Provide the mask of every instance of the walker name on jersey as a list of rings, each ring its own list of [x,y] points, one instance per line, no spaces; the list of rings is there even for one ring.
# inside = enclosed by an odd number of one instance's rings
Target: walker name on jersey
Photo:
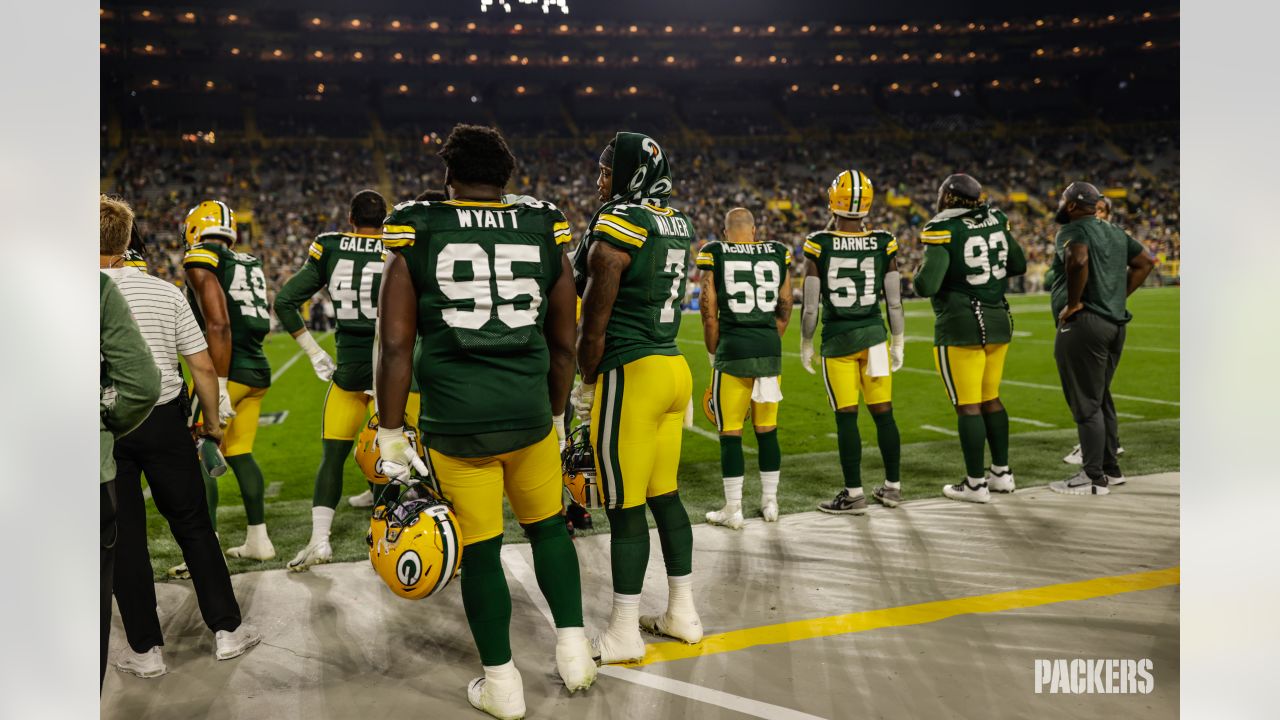
[[[373,253],[382,254],[384,250],[380,239],[375,238],[343,236],[340,245],[340,250],[345,252],[366,253]]]
[[[745,254],[750,255],[769,254],[775,251],[770,243],[746,243],[742,244],[734,243],[722,243],[722,251],[729,254]]]
[[[1154,690],[1153,664],[1150,659],[1055,658],[1051,659],[1034,659],[1035,693],[1064,694],[1149,694]]]
[[[459,227],[464,228],[485,228],[518,229],[517,210],[485,210],[470,208],[458,208],[457,212]]]
[[[691,230],[689,224],[685,219],[678,217],[668,217],[655,213],[654,218],[661,233],[666,236],[692,237]]]
[[[880,248],[878,241],[875,237],[834,237],[832,240],[832,251],[874,251]]]

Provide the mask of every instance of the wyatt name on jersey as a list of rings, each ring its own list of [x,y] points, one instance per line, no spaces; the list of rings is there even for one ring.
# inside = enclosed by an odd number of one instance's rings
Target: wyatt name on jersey
[[[470,208],[458,208],[456,211],[460,228],[483,228],[518,229],[519,227],[516,209],[506,210],[486,210]]]

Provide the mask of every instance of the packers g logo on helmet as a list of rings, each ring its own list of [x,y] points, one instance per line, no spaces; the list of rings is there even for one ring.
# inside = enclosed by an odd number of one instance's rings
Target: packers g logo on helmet
[[[374,413],[369,419],[357,438],[354,450],[355,460],[369,482],[380,485],[384,485],[390,481],[380,468],[382,461],[376,441],[377,428],[379,423],[378,414]],[[404,433],[410,444],[422,458],[423,448],[419,442],[417,433],[406,419]]]
[[[220,201],[207,200],[200,203],[188,212],[184,224],[184,237],[187,248],[203,242],[206,238],[222,238],[230,245],[235,243],[237,238],[236,221],[234,215],[229,206]]]
[[[840,217],[856,219],[866,217],[871,207],[874,191],[869,177],[857,170],[847,170],[840,173],[831,184],[828,191],[829,207],[832,213]]]
[[[562,480],[567,491],[574,502],[588,509],[597,509],[603,507],[597,482],[592,448],[589,437],[589,425],[582,424],[572,430],[567,438],[562,457]]]
[[[420,481],[408,487],[397,499],[374,509],[367,538],[370,560],[379,577],[397,596],[415,600],[428,597],[445,588],[458,573],[463,549],[457,520],[448,503],[430,486]]]

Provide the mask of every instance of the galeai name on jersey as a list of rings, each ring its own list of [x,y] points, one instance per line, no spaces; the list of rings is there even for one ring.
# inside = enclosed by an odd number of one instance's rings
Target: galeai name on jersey
[[[881,248],[876,237],[872,236],[862,237],[844,237],[836,236],[832,238],[832,249],[836,251],[874,251]]]
[[[345,235],[341,238],[340,246],[340,250],[345,252],[372,253],[382,254],[384,250],[380,239],[376,238],[349,236]]]
[[[458,208],[456,211],[460,228],[483,228],[518,229],[517,209],[505,210],[485,210],[469,208]]]
[[[661,234],[668,236],[688,237],[692,238],[692,233],[690,225],[684,218],[678,217],[669,217],[654,213],[653,217]]]

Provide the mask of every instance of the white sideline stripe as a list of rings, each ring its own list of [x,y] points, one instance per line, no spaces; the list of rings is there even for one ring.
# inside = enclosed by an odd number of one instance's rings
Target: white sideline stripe
[[[265,488],[264,495],[265,498],[270,498],[278,496],[283,486],[282,481],[276,481],[271,483]]]
[[[694,425],[686,428],[685,429],[710,440],[718,444],[720,439],[718,434],[712,432]],[[743,445],[743,452],[746,454],[756,454],[758,451],[754,448]]]
[[[710,704],[759,718],[787,720],[824,720],[823,718],[783,707],[684,682],[638,670],[607,665],[599,668],[599,674],[693,700]],[[520,553],[516,546],[504,545],[501,552],[506,568],[523,589],[534,606],[554,630],[554,619],[546,600],[537,586],[536,576],[532,568]]]
[[[1033,419],[1010,416],[1009,420],[1044,428],[1055,428],[1056,426],[1052,424]]]
[[[1140,420],[1144,418],[1144,416],[1136,414],[1120,412],[1118,410],[1116,413],[1117,417],[1129,419],[1135,419]]]
[[[920,426],[923,429],[955,437],[959,435],[958,431],[953,430],[929,424],[925,424]]]
[[[1176,407],[1180,407],[1180,402],[1138,396],[1113,393],[1112,398]],[[1005,379],[1000,382],[1006,385],[1051,391],[1058,393],[1063,392],[1060,386]],[[936,375],[936,370],[931,370],[904,366],[898,372],[911,372],[930,375]],[[677,342],[702,346],[701,342],[678,337]],[[799,358],[798,352],[783,351],[783,356]]]

